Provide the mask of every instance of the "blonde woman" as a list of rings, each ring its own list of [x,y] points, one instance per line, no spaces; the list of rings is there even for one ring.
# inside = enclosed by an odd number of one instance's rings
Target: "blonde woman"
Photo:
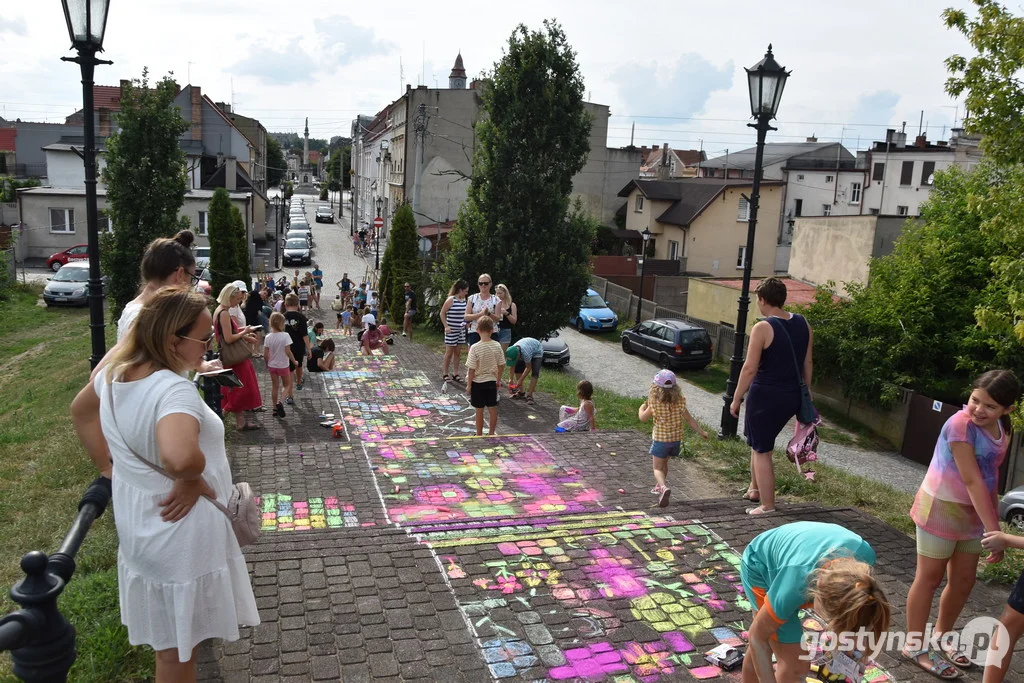
[[[232,484],[221,419],[201,400],[193,384],[182,375],[199,368],[213,340],[212,321],[204,295],[170,286],[154,293],[139,311],[127,337],[109,354],[107,364],[79,393],[71,405],[73,427],[101,475],[112,478],[114,515],[119,542],[118,585],[122,619],[132,645],[147,645],[156,650],[156,682],[195,680],[195,648],[209,638],[239,639],[239,625],[257,626],[259,617],[246,565],[228,518],[202,494],[228,504]],[[152,469],[160,466],[171,478]]]
[[[260,425],[254,421],[246,421],[246,412],[256,410],[262,406],[260,391],[251,358],[246,357],[243,361],[230,367],[244,386],[237,388],[221,387],[223,412],[235,414],[236,428],[239,432],[260,429]],[[216,338],[221,345],[243,340],[252,347],[259,339],[251,327],[239,327],[230,314],[231,307],[239,305],[245,294],[233,283],[224,286],[218,297],[218,305],[213,315]]]
[[[508,287],[504,284],[498,284],[495,290],[495,294],[501,303],[499,310],[499,319],[496,325],[496,331],[493,338],[501,344],[503,353],[508,349],[512,339],[512,329],[518,320],[518,309],[511,296]],[[499,385],[503,378],[504,368],[502,374],[498,379]]]

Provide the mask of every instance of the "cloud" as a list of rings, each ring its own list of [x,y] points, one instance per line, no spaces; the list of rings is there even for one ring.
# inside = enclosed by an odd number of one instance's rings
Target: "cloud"
[[[618,90],[626,113],[638,116],[661,117],[691,117],[703,112],[712,92],[731,89],[735,67],[731,60],[719,68],[699,55],[691,53],[681,56],[673,66],[666,68],[653,64],[645,65],[634,63],[625,64],[612,72],[610,79]]]
[[[859,141],[860,147],[865,147],[873,141],[885,141],[885,128],[879,124],[892,124],[896,115],[896,108],[902,97],[897,93],[889,90],[880,90],[875,92],[861,94],[857,99],[850,113],[850,123],[842,132],[842,137],[846,146],[851,149],[857,147]]]
[[[9,33],[19,36],[28,36],[27,27],[24,18],[21,17],[7,18],[0,17],[0,34]]]
[[[373,29],[357,25],[345,16],[331,16],[317,22],[312,36],[295,37],[289,40],[285,47],[280,49],[268,48],[262,41],[251,41],[249,49],[250,55],[232,66],[233,72],[254,76],[269,84],[292,84],[312,81],[320,74],[330,74],[337,68],[371,56],[390,53],[396,47],[391,43],[376,37]]]

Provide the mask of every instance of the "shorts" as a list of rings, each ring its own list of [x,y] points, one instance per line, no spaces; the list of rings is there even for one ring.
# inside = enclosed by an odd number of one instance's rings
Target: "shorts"
[[[444,334],[444,345],[450,347],[458,347],[466,344],[466,332],[464,327],[455,329],[450,332]]]
[[[757,453],[769,453],[773,451],[778,436],[786,425],[798,412],[801,400],[801,394],[798,387],[794,385],[791,389],[766,386],[755,383],[750,387],[746,402],[744,432],[748,446]]]
[[[492,338],[502,344],[506,344],[506,345],[511,343],[512,332],[511,328],[497,330],[495,336],[494,334]]]
[[[1022,573],[1015,584],[1011,592],[1007,602],[1008,606],[1020,613],[1024,614],[1024,573]]]
[[[944,560],[948,559],[956,552],[975,554],[979,555],[984,552],[980,538],[964,540],[945,539],[930,533],[920,527],[916,527],[917,550],[918,554],[931,559]]]
[[[274,368],[276,367],[269,367],[268,370],[271,376],[286,377],[290,375],[290,367]]]
[[[466,344],[471,346],[481,340],[481,336],[476,332],[467,332],[466,337]]]
[[[652,441],[649,452],[652,456],[660,458],[666,458],[678,456],[680,453],[680,441],[668,442]]]
[[[748,599],[755,608],[755,613],[764,607],[767,589],[751,584],[746,559],[741,562],[741,579],[744,591]],[[802,642],[803,632],[803,625],[798,616],[792,618],[782,623],[776,633],[772,638],[783,644],[794,644]]]
[[[292,353],[295,359],[301,364],[305,360],[306,354],[306,347],[304,343],[302,344],[292,344],[291,347]]]
[[[475,408],[496,407],[498,403],[497,392],[497,385],[496,381],[490,381],[486,382],[472,382],[471,387],[470,403]]]
[[[405,312],[405,317],[411,320],[413,318],[414,318],[417,313],[417,309],[410,309]]]
[[[538,355],[530,360],[532,374],[535,378],[540,376],[543,363],[543,359],[542,355]],[[517,362],[515,366],[515,373],[520,374],[524,372],[526,368],[526,362],[520,359]]]
[[[300,298],[300,306],[304,306],[308,305],[308,298]]]

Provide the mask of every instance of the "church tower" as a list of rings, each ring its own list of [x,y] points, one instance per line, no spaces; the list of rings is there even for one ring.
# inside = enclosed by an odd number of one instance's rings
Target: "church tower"
[[[459,52],[454,64],[453,68],[449,76],[449,89],[465,89],[467,81],[466,73],[461,52]]]
[[[309,163],[309,139],[308,116],[305,120],[304,140],[303,145],[303,165],[308,167]]]

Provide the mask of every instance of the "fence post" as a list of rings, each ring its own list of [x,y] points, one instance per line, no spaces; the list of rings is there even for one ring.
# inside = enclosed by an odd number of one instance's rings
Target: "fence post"
[[[715,346],[717,350],[721,353],[722,346],[723,340],[722,342],[723,331],[724,327],[720,325],[718,328],[716,338],[716,342]]]

